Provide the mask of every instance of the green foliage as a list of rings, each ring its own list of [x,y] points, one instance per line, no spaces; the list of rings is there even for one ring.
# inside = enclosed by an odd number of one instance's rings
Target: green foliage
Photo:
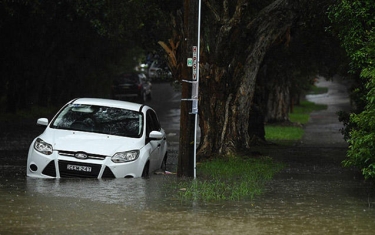
[[[256,159],[236,156],[232,156],[227,158],[218,158],[198,164],[198,174],[197,179],[182,182],[178,185],[179,193],[179,198],[182,200],[199,200],[206,201],[229,200],[235,200],[252,199],[256,196],[261,194],[265,183],[272,178],[274,174],[282,169],[283,165],[274,162],[269,158]]]
[[[358,80],[357,88],[352,91],[356,98],[356,104],[360,104],[355,113],[349,114],[341,113],[341,118],[346,126],[344,132],[349,145],[347,159],[342,163],[346,166],[355,166],[360,168],[365,178],[370,179],[375,179],[375,155],[373,154],[375,150],[375,123],[374,119],[375,111],[375,58],[374,54],[375,50],[375,19],[373,15],[375,8],[375,2],[371,0],[342,0],[330,9],[329,15],[333,23],[333,27],[340,37],[342,44],[351,60],[352,72],[360,71],[360,75],[361,79]]]
[[[333,24],[334,31],[336,31],[342,42],[342,44],[351,60],[353,70],[354,69],[361,69],[366,67],[369,62],[368,58],[372,55],[368,53],[373,51],[373,45],[375,18],[372,16],[375,9],[375,3],[371,0],[340,0],[337,4],[332,6],[329,10],[329,16]]]
[[[375,151],[375,118],[374,120],[375,112],[375,76],[368,81],[367,87],[369,91],[367,97],[367,105],[363,111],[357,114],[353,113],[350,116],[350,123],[351,127],[348,139],[349,146],[348,155],[347,153],[348,158],[343,162],[345,166],[357,166],[362,170],[362,174],[367,178],[375,178],[375,155],[373,154]]]

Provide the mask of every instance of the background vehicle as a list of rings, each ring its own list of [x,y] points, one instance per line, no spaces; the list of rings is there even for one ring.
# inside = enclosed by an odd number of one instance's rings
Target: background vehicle
[[[124,73],[115,79],[112,86],[111,91],[111,98],[114,99],[123,100],[134,101],[142,103],[151,98],[152,94],[152,85],[150,81],[144,73]]]
[[[166,63],[159,60],[154,60],[151,64],[149,69],[148,72],[148,77],[154,81],[161,80],[166,80],[172,78],[172,74],[168,67]]]
[[[46,118],[40,118],[36,123],[47,126],[43,133],[34,139],[29,149],[27,164],[27,176],[38,178],[53,178],[72,177],[95,178],[121,178],[146,177],[152,172],[161,168],[166,163],[167,153],[167,144],[165,131],[161,127],[155,111],[146,105],[116,100],[102,99],[82,98],[73,100],[65,105],[53,119],[50,124]]]

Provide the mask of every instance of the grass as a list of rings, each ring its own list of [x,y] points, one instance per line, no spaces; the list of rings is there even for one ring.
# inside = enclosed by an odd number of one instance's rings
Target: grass
[[[323,110],[327,109],[327,105],[316,104],[308,101],[307,100],[303,100],[300,104],[295,106],[293,112],[289,114],[289,118],[291,122],[305,124],[308,122],[309,118],[311,112],[316,111]]]
[[[178,197],[182,200],[198,200],[207,201],[252,199],[256,196],[261,194],[264,184],[273,177],[274,174],[283,168],[282,164],[273,162],[271,158],[266,157],[257,159],[240,156],[232,156],[227,158],[218,158],[198,164],[197,178],[198,179],[180,182],[178,186],[179,190]]]
[[[302,126],[307,123],[309,119],[310,113],[314,111],[323,110],[327,109],[327,105],[323,105],[317,104],[305,100],[299,105],[294,107],[294,112],[289,114],[289,118],[292,124],[290,125],[266,125],[265,127],[266,139],[270,141],[287,141],[285,142],[295,141],[301,139],[304,133]]]
[[[295,141],[301,139],[304,133],[304,129],[298,126],[282,126],[272,125],[268,125],[266,126],[265,127],[266,139],[270,141],[283,141],[281,140],[288,141]]]

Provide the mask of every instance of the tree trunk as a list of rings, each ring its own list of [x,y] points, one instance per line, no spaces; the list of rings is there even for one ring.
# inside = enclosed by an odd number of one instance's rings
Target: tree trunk
[[[265,120],[270,123],[279,122],[284,122],[289,121],[290,96],[288,83],[286,78],[280,78],[280,82],[274,79],[271,85],[268,96],[267,108],[267,112]]]
[[[265,117],[261,107],[253,103],[250,110],[249,119],[248,124],[249,122],[248,133],[252,144],[256,144],[260,142],[258,141],[264,142],[265,140],[265,124],[264,126],[265,121]]]
[[[202,56],[200,86],[200,117],[201,139],[199,150],[199,159],[209,157],[216,154],[223,154],[227,155],[242,149],[249,147],[250,139],[248,133],[248,124],[250,107],[254,93],[256,77],[261,63],[269,47],[289,37],[290,28],[298,15],[295,10],[299,7],[300,2],[291,4],[288,0],[277,0],[261,11],[249,24],[245,23],[246,19],[241,18],[241,12],[246,10],[246,1],[238,1],[243,5],[237,5],[236,11],[230,19],[220,18],[216,42],[215,51],[211,52],[205,51]],[[213,6],[209,6],[212,12],[217,13]]]

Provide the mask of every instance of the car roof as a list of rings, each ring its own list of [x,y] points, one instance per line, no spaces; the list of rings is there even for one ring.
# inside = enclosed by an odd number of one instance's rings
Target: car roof
[[[143,108],[144,110],[151,109],[151,108],[145,105],[126,101],[108,99],[100,98],[78,98],[68,102],[71,104],[80,104],[95,105],[111,107],[117,108],[126,109],[134,111],[138,111],[141,112]]]

